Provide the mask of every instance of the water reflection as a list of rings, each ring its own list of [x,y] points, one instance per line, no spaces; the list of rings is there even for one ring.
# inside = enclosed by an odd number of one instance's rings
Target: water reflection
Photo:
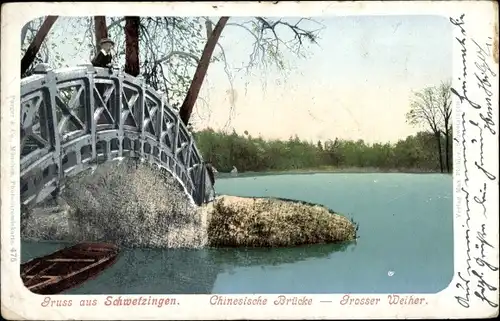
[[[336,252],[345,252],[349,248],[354,249],[355,241],[353,242],[347,242],[339,244],[332,244],[310,245],[287,248],[261,248],[227,249],[218,249],[214,251],[214,257],[218,265],[228,268],[237,267],[264,266],[275,266],[285,264],[290,264],[313,259],[324,258],[330,256]]]
[[[94,279],[89,281],[77,288],[68,291],[63,294],[208,294],[212,293],[218,276],[224,273],[229,273],[236,268],[247,267],[259,267],[264,268],[296,263],[302,261],[326,258],[337,252],[344,252],[350,248],[354,248],[355,242],[341,244],[315,245],[279,249],[263,248],[232,249],[228,248],[222,249],[123,249],[117,262],[110,268]],[[61,243],[23,243],[24,261],[30,258],[46,254],[69,245]]]

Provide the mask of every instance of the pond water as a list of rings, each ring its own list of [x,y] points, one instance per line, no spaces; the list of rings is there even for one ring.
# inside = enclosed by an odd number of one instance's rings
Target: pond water
[[[94,280],[90,280],[80,287],[66,292],[68,294],[138,294],[142,293],[159,294],[174,294],[298,293],[435,293],[447,287],[453,275],[453,204],[452,179],[451,175],[424,174],[325,174],[321,173],[243,177],[221,179],[216,182],[217,193],[226,195],[280,197],[322,204],[359,222],[358,240],[349,244],[333,245],[317,245],[278,249],[124,249],[117,263]],[[22,261],[49,253],[68,245],[49,242],[22,242]]]

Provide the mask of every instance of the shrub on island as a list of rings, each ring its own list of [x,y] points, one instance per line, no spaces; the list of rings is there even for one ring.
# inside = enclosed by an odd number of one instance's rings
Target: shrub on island
[[[357,228],[356,224],[347,218],[331,211],[325,207],[318,205],[280,199],[267,198],[248,198],[229,196],[222,196],[211,204],[210,216],[208,228],[208,242],[210,246],[217,247],[283,247],[309,244],[334,243],[355,240]]]

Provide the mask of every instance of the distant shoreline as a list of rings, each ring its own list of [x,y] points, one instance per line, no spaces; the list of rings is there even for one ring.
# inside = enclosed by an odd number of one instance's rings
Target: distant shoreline
[[[382,174],[386,173],[399,174],[433,174],[452,175],[452,173],[442,173],[438,171],[415,169],[386,169],[367,167],[321,167],[317,168],[295,169],[286,170],[266,171],[256,172],[252,171],[244,172],[240,172],[236,175],[239,177],[251,176],[258,175],[258,176],[296,174],[316,174],[314,173],[322,174],[326,173],[353,174]],[[231,173],[221,172],[217,172],[216,177],[221,179],[234,177]]]

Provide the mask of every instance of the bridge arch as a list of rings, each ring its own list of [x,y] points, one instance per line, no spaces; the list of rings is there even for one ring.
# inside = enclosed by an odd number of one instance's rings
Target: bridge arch
[[[180,183],[196,204],[200,205],[213,199],[214,192],[202,156],[196,146],[194,139],[180,119],[178,114],[163,98],[160,94],[145,84],[143,80],[126,74],[118,70],[110,70],[87,65],[53,70],[45,64],[40,64],[34,70],[33,74],[21,80],[21,122],[20,161],[21,203],[27,206],[37,204],[63,188],[65,180],[97,164],[124,158],[136,158],[155,165],[162,170],[170,172]]]

